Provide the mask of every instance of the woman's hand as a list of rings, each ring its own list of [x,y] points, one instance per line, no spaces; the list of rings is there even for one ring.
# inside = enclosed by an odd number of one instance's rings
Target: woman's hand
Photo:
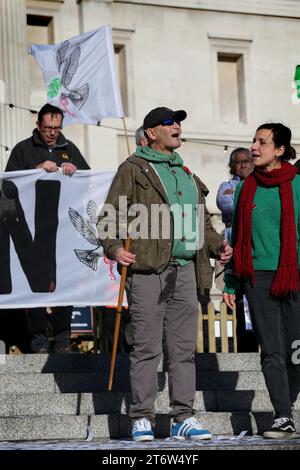
[[[235,294],[229,294],[225,292],[223,292],[223,300],[228,307],[232,310],[233,310],[235,302],[235,298],[236,298]]]

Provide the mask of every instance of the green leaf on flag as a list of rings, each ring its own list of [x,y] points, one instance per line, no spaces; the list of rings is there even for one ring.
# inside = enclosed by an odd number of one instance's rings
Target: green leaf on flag
[[[297,65],[295,71],[294,81],[295,83],[297,96],[300,100],[300,65]]]
[[[54,77],[48,86],[47,96],[50,98],[56,97],[62,85],[59,77]]]

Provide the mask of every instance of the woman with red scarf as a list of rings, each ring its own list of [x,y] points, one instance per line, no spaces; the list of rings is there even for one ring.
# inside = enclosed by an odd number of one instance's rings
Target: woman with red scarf
[[[263,433],[265,438],[292,438],[297,437],[292,416],[292,409],[300,389],[299,341],[300,337],[300,282],[299,277],[300,255],[300,178],[295,167],[287,161],[296,157],[295,150],[290,146],[291,130],[280,123],[269,123],[258,126],[251,149],[253,158],[254,170],[237,188],[235,198],[235,211],[233,223],[232,242],[234,249],[233,269],[225,275],[224,301],[232,309],[236,298],[234,293],[240,282],[244,283],[246,295],[249,303],[252,323],[261,349],[261,358],[262,370],[275,413],[273,424],[269,430]]]

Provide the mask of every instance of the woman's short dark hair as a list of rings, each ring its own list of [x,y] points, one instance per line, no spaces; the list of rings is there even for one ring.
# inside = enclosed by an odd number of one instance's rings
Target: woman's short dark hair
[[[276,148],[284,146],[285,150],[283,156],[282,154],[281,160],[287,161],[291,159],[296,159],[296,153],[295,149],[291,145],[291,129],[281,123],[266,123],[261,125],[257,128],[256,132],[262,129],[268,129],[272,131],[273,137],[273,141]]]
[[[62,120],[64,118],[64,114],[62,110],[59,108],[48,103],[41,108],[38,114],[38,123],[41,123],[43,120],[43,116],[46,114],[51,114],[51,116],[59,114],[62,116]]]

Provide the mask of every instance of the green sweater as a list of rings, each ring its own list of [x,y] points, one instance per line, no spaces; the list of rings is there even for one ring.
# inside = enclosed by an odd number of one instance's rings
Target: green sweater
[[[251,248],[254,270],[258,270],[276,271],[278,266],[281,246],[280,232],[281,222],[281,208],[279,191],[279,187],[266,187],[258,186],[254,198],[254,207],[252,213],[252,233]],[[295,211],[296,235],[297,241],[298,265],[300,269],[300,176],[296,175],[292,182],[293,195]],[[232,233],[232,247],[236,244],[238,222],[237,217],[238,209],[237,211],[239,197],[243,183],[242,181],[236,188],[235,199],[235,206]],[[235,276],[231,274],[226,274],[224,279],[225,283],[224,291],[228,293],[234,293],[239,284],[239,279]]]
[[[173,241],[172,254],[180,265],[186,265],[190,260],[194,258],[196,253],[195,242],[198,235],[198,229],[196,215],[196,207],[198,200],[198,191],[192,174],[188,174],[183,168],[183,159],[175,152],[169,155],[154,150],[147,146],[143,147],[138,146],[135,155],[144,158],[150,162],[161,181],[166,193],[173,217],[175,231]]]

